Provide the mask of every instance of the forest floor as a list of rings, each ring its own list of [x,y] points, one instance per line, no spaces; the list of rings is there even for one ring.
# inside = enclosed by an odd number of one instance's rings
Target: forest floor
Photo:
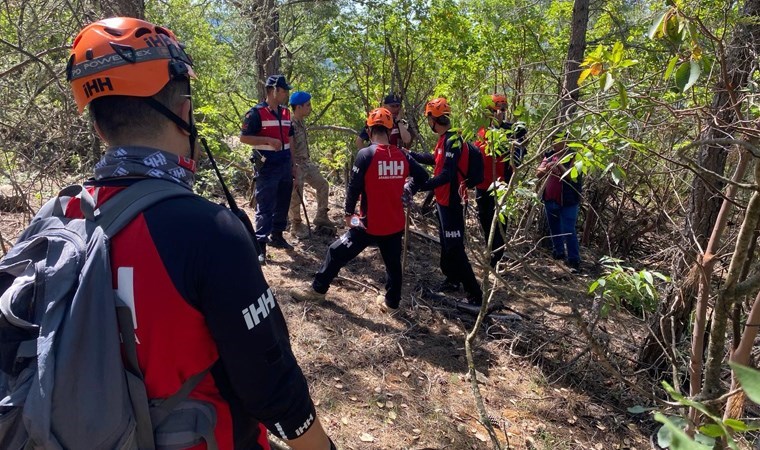
[[[465,356],[464,339],[475,318],[428,294],[441,282],[437,232],[431,220],[414,220],[409,246],[400,312],[392,317],[381,313],[374,304],[375,295],[383,291],[385,273],[378,249],[370,247],[344,268],[321,304],[297,303],[286,293],[289,288],[306,286],[321,264],[328,246],[338,236],[315,232],[311,238],[300,241],[286,233],[295,250],[269,249],[270,260],[263,270],[287,318],[294,351],[310,385],[322,422],[340,449],[453,449],[493,449],[486,430],[479,422]],[[519,258],[513,259],[504,275],[507,285],[499,285],[491,303],[502,306],[501,316],[520,316],[522,320],[486,320],[476,339],[474,357],[481,393],[501,443],[513,449],[650,449],[649,437],[656,427],[650,416],[629,414],[626,408],[644,404],[647,400],[609,374],[581,334],[568,306],[573,302],[584,314],[591,309],[593,298],[587,294],[588,284],[598,275],[599,267],[585,262],[582,275],[573,275],[544,249],[524,243]],[[637,343],[641,341],[646,326],[630,314],[613,312],[597,326],[608,358],[635,382]],[[0,217],[0,234],[9,245],[24,228],[24,215],[4,212]],[[342,222],[341,193],[333,192],[330,198],[332,220]],[[305,189],[310,217],[314,217],[312,192]],[[583,248],[585,261],[595,261],[592,250]],[[483,268],[474,264],[479,278]],[[552,286],[562,288],[561,295]]]

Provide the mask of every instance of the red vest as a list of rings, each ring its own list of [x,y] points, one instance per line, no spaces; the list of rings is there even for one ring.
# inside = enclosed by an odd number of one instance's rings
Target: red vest
[[[494,157],[486,152],[485,129],[481,127],[478,133],[478,138],[475,143],[481,151],[484,163],[484,174],[483,181],[475,187],[478,189],[487,190],[495,180],[504,180],[505,170],[506,164],[505,159],[509,157],[499,157],[494,164]]]
[[[290,150],[289,138],[291,123],[290,111],[286,108],[279,108],[280,118],[278,118],[267,106],[257,105],[256,110],[258,111],[261,121],[261,129],[257,135],[260,136],[274,138],[281,141],[283,144],[282,150]],[[274,150],[270,145],[253,145],[253,149],[268,151]]]
[[[376,236],[384,236],[403,231],[405,223],[404,208],[401,200],[406,179],[410,175],[409,163],[406,157],[396,145],[382,145],[376,146],[373,158],[365,174],[364,190],[367,197],[366,201],[362,202],[362,216],[367,217],[367,233]],[[366,206],[367,210],[363,210]]]

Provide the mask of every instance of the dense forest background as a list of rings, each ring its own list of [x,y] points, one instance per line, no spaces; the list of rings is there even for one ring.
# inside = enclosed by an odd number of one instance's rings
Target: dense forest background
[[[578,312],[580,331],[592,344],[597,338],[593,325],[611,309],[629,310],[647,332],[631,357],[640,369],[631,384],[647,392],[653,408],[670,413],[656,417],[671,434],[671,448],[696,448],[690,437],[720,447],[750,441],[755,426],[746,417],[746,395],[757,400],[757,374],[741,367],[757,365],[755,340],[760,319],[760,269],[757,246],[760,227],[758,52],[760,45],[760,0],[679,0],[657,1],[599,0],[392,0],[388,1],[276,0],[7,0],[0,4],[0,210],[31,217],[41,201],[65,183],[82,181],[103,150],[86,116],[78,116],[63,72],[74,35],[88,22],[112,15],[135,15],[172,28],[195,60],[194,102],[198,125],[223,164],[223,170],[240,195],[249,195],[252,182],[247,150],[236,141],[243,114],[260,99],[265,75],[283,72],[295,89],[310,91],[315,112],[308,118],[311,152],[335,186],[342,185],[355,148],[353,142],[366,114],[389,92],[399,93],[413,133],[415,151],[430,151],[434,139],[422,119],[425,102],[433,96],[446,96],[452,105],[455,124],[468,136],[486,119],[484,98],[496,92],[509,96],[509,118],[526,123],[529,154],[511,184],[498,187],[499,209],[508,224],[507,252],[517,259],[535,239],[540,203],[534,170],[558,130],[567,130],[577,159],[568,176],[585,175],[585,190],[580,223],[582,244],[607,258],[593,262],[598,272],[589,282],[595,310]],[[212,196],[217,185],[205,166],[198,190]],[[15,238],[0,231],[1,255]],[[509,268],[487,274],[497,285]],[[603,345],[589,347],[604,361]]]

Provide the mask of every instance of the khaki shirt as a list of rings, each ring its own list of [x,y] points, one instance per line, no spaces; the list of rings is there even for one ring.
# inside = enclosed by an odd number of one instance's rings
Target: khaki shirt
[[[297,120],[293,119],[291,123],[293,134],[290,139],[292,156],[295,163],[304,163],[310,159],[310,153],[308,147],[307,133],[305,124],[303,120]]]

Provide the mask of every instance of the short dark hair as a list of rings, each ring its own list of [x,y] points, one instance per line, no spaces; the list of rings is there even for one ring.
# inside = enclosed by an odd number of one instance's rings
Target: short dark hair
[[[130,135],[137,131],[146,137],[155,137],[167,123],[172,123],[169,119],[149,105],[142,97],[126,96],[104,96],[93,100],[90,104],[89,108],[91,119],[95,122],[107,141],[123,141]],[[173,111],[188,92],[188,80],[172,80],[152,97]]]
[[[387,133],[390,131],[387,127],[380,125],[377,125],[369,127],[368,131],[370,136],[374,134],[381,133]]]

